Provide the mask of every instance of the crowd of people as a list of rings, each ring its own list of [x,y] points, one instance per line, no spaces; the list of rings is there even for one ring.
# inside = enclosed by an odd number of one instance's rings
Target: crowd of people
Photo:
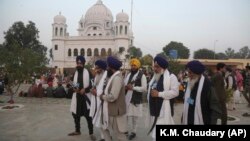
[[[122,62],[115,57],[110,56],[105,60],[97,60],[95,63],[94,74],[84,67],[86,61],[84,56],[76,56],[76,69],[74,74],[67,82],[64,87],[59,76],[50,75],[47,81],[48,86],[45,93],[42,87],[42,79],[30,87],[27,96],[32,96],[41,97],[45,96],[52,97],[66,97],[71,98],[70,110],[75,124],[75,131],[68,134],[70,136],[81,135],[81,129],[80,122],[83,115],[87,122],[90,140],[96,140],[94,133],[94,127],[99,130],[100,136],[100,141],[110,141],[116,138],[120,141],[133,140],[137,135],[138,120],[145,116],[145,126],[148,130],[147,134],[151,136],[154,141],[156,137],[156,125],[163,124],[175,124],[173,119],[174,113],[174,103],[178,97],[183,103],[183,111],[181,121],[182,124],[187,125],[227,124],[227,110],[237,110],[235,103],[240,102],[239,98],[242,94],[250,107],[250,68],[248,65],[245,72],[230,67],[223,63],[218,63],[216,67],[217,71],[212,75],[208,75],[206,68],[200,61],[196,60],[188,62],[184,70],[180,72],[177,76],[169,70],[169,64],[167,60],[164,56],[158,55],[153,59],[152,76],[147,75],[141,68],[141,64],[139,60],[135,58],[130,60],[130,68],[129,72],[124,74],[121,70]],[[148,112],[146,114],[142,112],[143,95],[147,94]]]
[[[71,110],[75,124],[75,131],[68,134],[70,136],[81,135],[80,124],[80,119],[83,115],[87,120],[90,138],[96,140],[92,130],[94,126],[100,131],[100,141],[110,141],[116,138],[120,141],[129,140],[133,140],[137,134],[138,119],[145,115],[142,111],[142,100],[143,94],[147,93],[148,110],[145,123],[148,123],[147,129],[153,140],[155,140],[156,134],[155,127],[159,124],[174,124],[173,115],[174,117],[174,101],[179,95],[180,90],[183,92],[181,97],[183,100],[184,105],[181,124],[187,125],[202,124],[200,125],[215,124],[227,125],[227,110],[232,108],[233,111],[236,108],[234,102],[235,91],[242,92],[243,80],[238,70],[234,74],[232,69],[223,63],[217,63],[217,72],[211,76],[206,76],[206,67],[200,62],[196,60],[190,61],[186,66],[185,74],[178,77],[169,71],[168,60],[163,56],[159,55],[154,58],[153,71],[153,75],[147,81],[147,77],[141,69],[141,65],[139,60],[135,58],[130,60],[131,71],[124,76],[120,70],[122,63],[115,57],[110,56],[105,60],[97,60],[95,63],[95,74],[94,81],[91,81],[89,71],[84,68],[85,60],[84,56],[78,56],[76,59],[77,68],[73,77],[73,81],[78,87],[74,89],[74,93],[72,98],[70,112]],[[245,86],[250,86],[250,69],[249,76],[247,72]],[[245,92],[246,97],[249,97],[247,92]],[[217,123],[219,118],[222,123]]]

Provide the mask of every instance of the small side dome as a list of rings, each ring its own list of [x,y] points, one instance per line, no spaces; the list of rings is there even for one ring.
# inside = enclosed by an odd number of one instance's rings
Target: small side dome
[[[117,21],[120,22],[118,21],[128,22],[129,18],[128,14],[127,14],[122,11],[123,12],[118,13],[116,16],[116,21]]]
[[[61,16],[61,11],[58,16],[57,14],[54,18],[54,23],[64,23],[65,24],[66,23],[66,19],[62,14]]]

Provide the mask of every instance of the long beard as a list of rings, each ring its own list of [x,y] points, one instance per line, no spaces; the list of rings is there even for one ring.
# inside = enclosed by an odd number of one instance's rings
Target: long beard
[[[112,70],[107,70],[107,77],[109,77],[110,78],[113,74]]]
[[[131,74],[133,74],[133,75],[137,73],[138,71],[138,69],[134,70],[131,69]]]
[[[160,78],[163,73],[163,71],[159,73],[156,73],[154,74],[155,80],[156,81],[158,82]]]
[[[198,82],[199,78],[200,77],[196,77],[194,78],[189,80],[189,86],[191,90],[192,90],[196,83]]]
[[[76,67],[76,68],[79,73],[82,72],[83,72],[83,67],[79,66]]]
[[[96,82],[99,82],[101,79],[103,75],[103,73],[99,73],[101,74],[96,74]]]

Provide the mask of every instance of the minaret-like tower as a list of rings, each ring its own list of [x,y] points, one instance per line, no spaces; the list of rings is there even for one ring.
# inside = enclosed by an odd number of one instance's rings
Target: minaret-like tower
[[[122,60],[126,59],[126,55],[129,47],[130,47],[130,27],[129,18],[128,14],[127,14],[122,11],[116,15],[116,19],[114,28],[115,32],[115,52],[118,52],[120,55],[120,59]]]
[[[52,25],[53,30],[52,37],[52,45],[53,63],[53,67],[57,67],[62,68],[64,67],[65,56],[64,43],[64,39],[65,39],[67,35],[68,37],[67,32],[67,28],[66,19],[62,14],[61,16],[61,12],[60,11],[59,15],[55,16],[54,19],[54,23]]]

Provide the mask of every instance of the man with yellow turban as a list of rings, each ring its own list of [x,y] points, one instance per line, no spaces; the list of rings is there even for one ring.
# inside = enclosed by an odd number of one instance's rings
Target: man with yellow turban
[[[140,61],[137,59],[135,58],[130,60],[131,71],[130,72],[126,77],[125,79],[126,99],[127,113],[128,131],[128,139],[131,140],[136,137],[136,131],[138,118],[142,116],[142,97],[143,93],[147,91],[147,84],[146,77],[140,69],[141,65]]]

